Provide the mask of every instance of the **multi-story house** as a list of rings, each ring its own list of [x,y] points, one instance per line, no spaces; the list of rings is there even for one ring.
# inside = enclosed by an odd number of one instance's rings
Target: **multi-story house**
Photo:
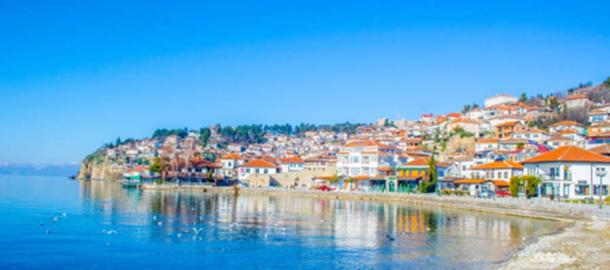
[[[578,133],[581,134],[585,134],[585,130],[584,126],[574,121],[571,121],[567,120],[565,121],[561,121],[553,124],[549,126],[549,130],[551,134],[555,134],[560,131],[565,130],[574,130]]]
[[[291,157],[281,158],[279,159],[280,167],[281,168],[281,172],[296,172],[303,171],[305,166],[305,162],[304,161],[301,157],[297,156],[289,156]]]
[[[220,161],[221,170],[220,168],[221,173],[224,177],[233,178],[237,177],[237,167],[241,164],[243,160],[239,154],[231,153],[221,156]]]
[[[383,167],[395,167],[397,163],[396,159],[397,149],[374,141],[366,140],[355,140],[345,144],[337,154],[337,169],[338,175],[346,177],[361,176],[379,176],[381,172],[379,169]]]
[[[595,152],[572,146],[564,146],[542,154],[530,159],[523,161],[525,174],[539,177],[543,180],[538,193],[542,196],[551,196],[571,199],[576,198],[586,198],[594,196],[596,197],[600,196],[604,197],[608,196],[608,187],[610,180],[610,158]]]

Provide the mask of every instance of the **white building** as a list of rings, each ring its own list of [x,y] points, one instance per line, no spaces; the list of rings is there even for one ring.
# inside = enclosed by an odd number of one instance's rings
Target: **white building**
[[[388,146],[377,142],[366,140],[357,140],[346,143],[337,154],[337,171],[338,175],[351,177],[356,176],[379,176],[383,170],[397,166],[397,162],[395,155],[398,150],[394,147]]]
[[[596,172],[601,169],[610,174],[610,158],[594,152],[573,146],[564,146],[537,156],[523,162],[525,174],[539,177],[543,180],[539,191],[540,196],[552,196],[570,199],[579,199],[593,197],[598,198],[600,194],[605,198],[608,194],[608,186],[610,182],[608,174],[602,177],[598,176]]]
[[[232,153],[230,153],[223,156],[221,156],[220,160],[221,170],[221,174],[226,177],[233,178],[237,177],[237,168],[240,164],[241,166],[242,159],[240,155]]]
[[[269,175],[277,173],[277,169],[275,165],[271,163],[261,159],[255,159],[257,160],[252,160],[244,164],[239,167],[239,180],[243,180],[247,179],[250,175]]]
[[[302,159],[298,156],[292,156],[290,157],[284,158],[280,158],[279,161],[282,173],[283,172],[294,172],[303,171],[305,166],[305,163],[303,159]]]
[[[505,94],[499,94],[497,95],[492,97],[485,100],[485,107],[491,107],[496,105],[505,104],[512,104],[517,103],[518,99],[513,96]]]

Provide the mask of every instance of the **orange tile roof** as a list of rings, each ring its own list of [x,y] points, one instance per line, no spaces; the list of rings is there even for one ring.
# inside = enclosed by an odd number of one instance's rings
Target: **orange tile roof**
[[[274,167],[276,166],[271,163],[261,159],[257,159],[250,161],[240,167],[255,168],[276,168]]]
[[[505,160],[503,161],[497,161],[472,167],[471,169],[474,170],[483,170],[502,169],[523,169],[523,166],[520,164],[509,160]]]
[[[389,166],[382,166],[377,168],[379,169],[377,170],[382,171],[392,171],[392,168]]]
[[[415,167],[428,166],[428,159],[423,158],[419,158],[405,164],[406,167]]]
[[[494,138],[481,138],[477,140],[476,143],[498,143],[498,139]]]
[[[590,149],[588,150],[601,154],[610,154],[610,144],[604,144]]]
[[[550,127],[565,126],[583,126],[577,122],[568,120],[563,120],[565,121],[560,121],[549,126],[552,126]]]
[[[571,100],[584,99],[590,99],[584,94],[572,94],[567,97],[567,100]]]
[[[579,147],[573,146],[563,146],[551,151],[542,154],[527,160],[523,161],[524,164],[529,163],[537,163],[560,162],[576,162],[599,163],[610,163],[610,158],[607,157],[595,152],[588,150],[583,149]]]
[[[385,147],[387,148],[388,146],[374,141],[366,140],[353,140],[355,141],[350,141],[345,144],[344,147],[361,147],[372,146]]]
[[[497,125],[497,127],[509,127],[514,126],[520,123],[518,122],[520,121],[510,120],[512,121],[507,121]]]
[[[221,159],[241,159],[241,156],[239,154],[233,153],[229,153],[221,157]]]
[[[500,187],[510,187],[510,182],[501,180],[495,180],[493,181],[495,186]]]
[[[281,158],[279,159],[280,163],[286,164],[291,163],[304,163],[303,159],[302,159],[298,156],[291,156],[293,157]]]
[[[480,184],[486,181],[484,180],[486,179],[462,179],[458,180],[455,180],[454,183],[457,184]]]

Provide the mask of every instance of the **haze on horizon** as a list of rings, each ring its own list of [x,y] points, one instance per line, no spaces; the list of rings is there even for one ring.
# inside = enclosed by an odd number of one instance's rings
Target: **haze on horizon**
[[[463,104],[482,103],[484,98],[498,93],[521,94],[553,93],[586,82],[600,83],[610,74],[610,4],[606,1],[555,1],[551,2],[511,1],[506,3],[435,1],[424,1],[419,3],[359,1],[349,5],[324,1],[282,2],[189,2],[178,5],[153,1],[146,4],[109,1],[90,3],[79,1],[46,2],[2,1],[0,5],[0,119],[0,161],[61,163],[78,161],[101,145],[117,138],[149,136],[156,128],[201,127],[216,123],[227,125],[239,124],[370,122],[381,116],[416,119],[422,112],[443,113],[460,110]]]

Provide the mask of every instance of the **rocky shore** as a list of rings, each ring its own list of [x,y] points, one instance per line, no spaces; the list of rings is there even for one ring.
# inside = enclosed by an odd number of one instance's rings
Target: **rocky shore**
[[[540,237],[536,242],[529,245],[511,257],[511,259],[499,267],[499,269],[607,269],[610,267],[610,226],[608,222],[604,221],[586,221],[584,222],[575,222],[573,226],[568,227],[556,234]]]

